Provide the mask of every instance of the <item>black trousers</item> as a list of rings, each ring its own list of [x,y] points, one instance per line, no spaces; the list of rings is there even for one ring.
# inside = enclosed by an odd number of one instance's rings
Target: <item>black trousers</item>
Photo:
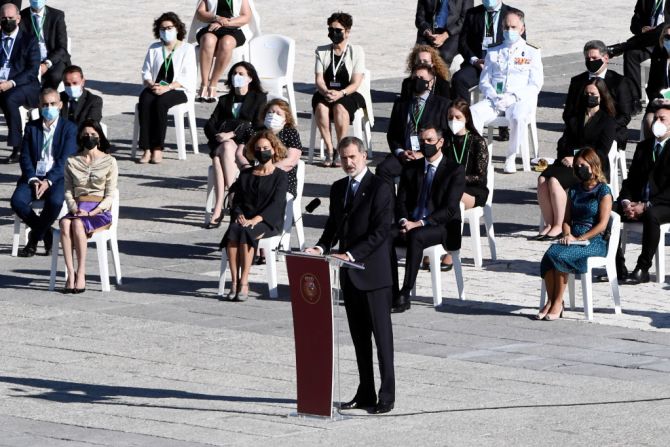
[[[380,177],[393,187],[393,196],[395,196],[395,179],[401,175],[402,171],[402,165],[398,158],[394,154],[389,154],[382,162],[377,165],[375,172],[376,175]]]
[[[633,82],[634,88],[634,100],[639,100],[642,98],[641,81],[641,71],[640,64],[651,57],[653,46],[648,47],[643,47],[630,49],[624,52],[624,76],[629,78]]]
[[[456,36],[451,36],[445,41],[441,47],[436,48],[448,66],[449,66],[454,58],[458,52],[458,41],[459,35],[454,35]],[[432,42],[427,41],[423,36],[418,36],[417,39],[416,44],[423,44],[432,46]]]
[[[11,207],[18,216],[31,230],[31,240],[37,242],[43,239],[45,235],[58,216],[63,205],[64,197],[64,179],[54,181],[41,198],[44,202],[44,206],[39,216],[34,212],[31,205],[34,199],[34,188],[24,181],[18,182],[15,190],[11,198]]]
[[[406,234],[407,246],[405,274],[401,293],[409,293],[413,288],[415,284],[423,254],[424,249],[431,246],[441,244],[446,239],[447,229],[443,226],[426,226],[412,229]],[[439,266],[431,266],[431,268],[441,268]]]
[[[35,82],[12,88],[4,92],[0,93],[0,107],[6,120],[8,129],[7,144],[11,147],[17,147],[21,145],[23,130],[21,127],[21,119],[19,107],[24,106],[31,108],[37,107],[39,102],[39,95],[40,91],[39,84]]]
[[[58,62],[60,63],[55,64],[45,72],[42,76],[42,88],[50,88],[57,89],[59,85],[62,80],[63,73],[67,65],[63,62]]]
[[[636,267],[645,270],[649,270],[652,265],[654,256],[661,236],[660,231],[660,225],[666,223],[670,222],[670,206],[658,205],[650,208],[642,214],[637,222],[642,223],[643,228],[642,237],[642,245],[641,252],[637,261]],[[625,259],[620,245],[617,251],[617,272],[621,273],[625,264]],[[615,209],[622,217],[622,222],[636,222],[628,220],[623,214],[618,203]]]
[[[469,103],[470,103],[470,94],[469,89],[478,85],[481,72],[478,68],[471,64],[467,63],[462,65],[460,69],[452,76],[452,99],[455,100],[459,98],[463,99]]]
[[[169,91],[161,95],[154,94],[149,88],[145,88],[140,95],[139,100],[139,118],[140,128],[139,145],[140,149],[151,149],[164,146],[167,124],[167,120],[168,110],[173,106],[187,102],[186,94],[182,91],[176,90]]]
[[[359,376],[359,384],[355,399],[363,403],[377,403],[377,395],[374,382],[373,356],[371,336],[374,335],[378,358],[381,382],[379,393],[379,401],[388,402],[395,402],[395,386],[393,340],[392,326],[390,313],[391,307],[391,287],[370,291],[360,291],[351,282],[344,268],[342,269],[341,284],[349,327],[355,350]]]

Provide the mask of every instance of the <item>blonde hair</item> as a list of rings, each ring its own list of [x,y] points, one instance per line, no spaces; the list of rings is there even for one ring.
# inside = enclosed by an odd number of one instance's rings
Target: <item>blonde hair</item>
[[[270,108],[274,106],[278,106],[284,113],[285,117],[285,126],[295,128],[297,127],[289,104],[284,100],[279,98],[275,98],[268,102],[262,110],[261,115],[262,120],[264,120],[265,116],[268,112]]]
[[[434,71],[437,76],[445,80],[450,80],[450,75],[449,68],[437,50],[429,45],[420,44],[413,47],[407,58],[407,72],[412,73],[414,69],[419,63],[417,59],[419,53],[424,52],[430,53]]]
[[[594,149],[590,147],[582,149],[574,156],[573,165],[573,170],[576,176],[578,166],[576,161],[579,159],[586,161],[588,165],[589,165],[594,176],[599,183],[607,183],[607,180],[604,174],[602,169],[602,165],[600,157]]]
[[[259,132],[249,139],[245,147],[245,157],[250,160],[255,160],[254,152],[256,143],[261,139],[265,139],[269,141],[274,151],[272,162],[275,163],[279,160],[286,158],[287,153],[287,149],[278,137],[270,130],[264,130]]]

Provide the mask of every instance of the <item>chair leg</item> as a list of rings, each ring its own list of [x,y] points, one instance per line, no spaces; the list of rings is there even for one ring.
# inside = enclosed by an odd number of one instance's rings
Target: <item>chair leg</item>
[[[188,119],[191,138],[192,145],[192,149],[194,154],[199,154],[199,149],[197,131],[197,124],[196,120],[195,107],[194,103],[190,103],[188,111]]]
[[[574,310],[575,306],[575,275],[571,274],[569,274],[568,279],[569,301],[569,308]]]
[[[305,240],[304,229],[300,207],[300,203],[294,201],[293,208],[293,215],[294,225],[296,232],[298,240],[299,248],[301,251],[304,250]]]
[[[606,265],[606,270],[610,286],[612,297],[614,302],[615,314],[621,314],[622,310],[621,309],[620,297],[618,281],[615,265]]]
[[[138,109],[139,105],[136,103],[135,110],[133,132],[131,147],[131,158],[134,159],[136,158],[136,153],[138,144],[139,134],[139,113]]]
[[[495,236],[493,221],[492,213],[492,209],[490,205],[484,205],[484,218],[485,226],[489,243],[490,252],[491,260],[493,261],[497,260],[497,250]]]
[[[279,243],[279,247],[283,250],[290,250],[291,246],[290,244],[291,238],[291,234],[292,226],[294,219],[293,213],[294,209],[293,205],[294,199],[289,199],[290,204],[287,203],[282,236]]]
[[[211,218],[213,210],[215,205],[214,182],[214,178],[213,167],[209,166],[208,170],[207,185],[207,190],[205,210],[205,218],[204,225],[207,226],[211,222]]]
[[[471,235],[472,247],[475,267],[481,268],[483,263],[482,259],[482,255],[481,242],[480,231],[479,218],[474,218],[469,220],[469,227]]]
[[[96,249],[98,258],[99,266],[100,279],[103,292],[109,292],[110,290],[108,259],[107,250],[107,245],[106,241],[96,243]]]
[[[442,302],[442,290],[441,279],[440,258],[439,251],[435,249],[431,250],[429,255],[431,268],[430,270],[431,274],[432,290],[433,295],[434,307],[440,306]]]
[[[177,142],[178,158],[180,160],[186,160],[185,136],[184,121],[184,113],[173,113],[174,121],[176,138]]]
[[[546,284],[543,278],[542,277],[541,284],[541,289],[540,298],[539,309],[543,308],[545,304],[547,291],[546,290]]]
[[[266,272],[268,285],[269,295],[270,298],[278,298],[277,273],[277,266],[276,251],[272,250],[266,250]]]
[[[110,251],[111,251],[112,261],[114,268],[115,277],[117,286],[122,285],[122,273],[121,269],[119,253],[118,244],[116,237],[112,237],[109,241]]]
[[[316,123],[316,118],[312,114],[311,124],[310,137],[310,141],[308,151],[308,163],[312,164],[313,162],[316,137],[317,128]]]
[[[221,262],[220,267],[219,285],[218,292],[218,296],[223,296],[225,292],[226,271],[228,263],[227,254],[225,247],[222,250]]]
[[[622,252],[625,256],[627,242],[628,236],[628,232],[626,226],[622,223],[621,235],[620,236],[621,241],[620,244]]]
[[[368,156],[368,160],[372,160],[373,156],[372,138],[370,121],[366,118],[364,122],[364,130],[365,140],[367,148]]]
[[[585,314],[585,318],[590,321],[594,320],[593,319],[593,312],[592,289],[592,280],[591,282],[592,273],[590,269],[585,273],[581,275],[581,280],[583,300],[583,305]]]
[[[531,123],[529,121],[528,126],[528,137],[526,142],[522,142],[521,147],[521,153],[523,169],[524,171],[529,172],[531,171],[530,162],[530,147],[533,140]]]
[[[14,215],[14,227],[13,236],[12,249],[11,256],[14,257],[18,256],[18,251],[20,244],[21,228],[22,222],[18,216]]]
[[[464,285],[461,260],[460,257],[460,250],[455,250],[450,252],[452,255],[452,260],[454,264],[454,272],[456,280],[458,294],[459,300],[465,300]]]
[[[57,269],[58,259],[60,247],[60,241],[61,233],[59,229],[53,229],[53,242],[51,260],[51,268],[50,275],[49,290],[51,291],[55,290],[55,285],[57,273]]]
[[[657,283],[662,284],[665,282],[665,233],[662,232],[660,237],[655,256],[655,261],[656,275]]]

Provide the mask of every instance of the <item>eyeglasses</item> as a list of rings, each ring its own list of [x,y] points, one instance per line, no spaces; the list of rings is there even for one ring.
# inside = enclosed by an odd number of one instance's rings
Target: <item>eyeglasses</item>
[[[166,27],[160,27],[159,30],[162,31],[167,31],[175,29],[175,26],[168,26]]]

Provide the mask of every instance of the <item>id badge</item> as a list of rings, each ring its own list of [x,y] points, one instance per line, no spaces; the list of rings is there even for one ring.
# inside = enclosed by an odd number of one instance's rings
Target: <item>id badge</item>
[[[489,36],[484,38],[482,46],[483,48],[487,48],[493,44],[493,37]]]
[[[38,177],[42,177],[46,176],[47,170],[47,163],[45,160],[41,160],[37,163],[36,172],[36,176]]]
[[[159,85],[162,86],[168,86],[169,84],[169,83],[163,80],[159,82]]]
[[[341,87],[341,83],[333,81],[330,83],[330,87],[333,88],[339,88]]]
[[[39,44],[41,59],[43,61],[46,59],[48,54],[47,51],[46,43],[42,42],[39,43]]]
[[[410,138],[410,142],[412,151],[418,152],[420,150],[420,146],[419,142],[418,135],[411,135]]]
[[[501,94],[504,92],[504,83],[503,81],[500,81],[496,82],[496,93],[500,95]]]
[[[5,81],[9,79],[9,75],[10,69],[7,67],[3,67],[1,68],[0,69],[0,79],[1,81]]]

